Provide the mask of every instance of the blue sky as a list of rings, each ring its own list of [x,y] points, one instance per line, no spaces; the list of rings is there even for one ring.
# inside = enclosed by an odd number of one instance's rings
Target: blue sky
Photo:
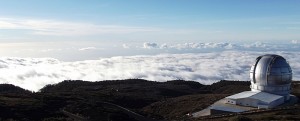
[[[223,79],[234,80],[249,80],[249,69],[257,56],[265,54],[279,54],[286,58],[293,68],[294,80],[300,80],[299,62],[300,40],[300,0],[0,0],[0,83],[8,83],[17,85],[27,89],[36,91],[46,85],[57,83],[63,80],[78,79],[93,81],[135,78],[139,78],[160,81],[179,79],[194,80],[206,84]],[[212,71],[207,71],[208,67]]]
[[[11,48],[18,49],[22,52],[25,50],[35,49],[58,50],[67,45],[71,48],[79,48],[92,47],[104,50],[107,48],[121,47],[125,44],[130,45],[140,44],[145,42],[164,43],[209,42],[248,43],[265,42],[277,43],[295,40],[300,40],[300,1],[296,0],[226,0],[87,0],[28,0],[24,1],[14,0],[1,0],[0,9],[0,43],[7,49],[2,49],[0,55],[5,56],[43,57],[41,56],[32,56],[37,55],[34,50],[25,54],[18,52],[12,53]],[[119,55],[117,51],[112,51],[113,55]],[[48,53],[43,56],[54,56]],[[104,56],[108,53],[96,55],[99,56]]]

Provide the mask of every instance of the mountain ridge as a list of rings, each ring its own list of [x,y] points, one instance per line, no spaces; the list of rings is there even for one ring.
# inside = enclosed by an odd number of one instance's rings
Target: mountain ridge
[[[229,95],[243,91],[249,90],[250,81],[236,81],[224,80],[208,85],[204,85],[200,83],[192,81],[174,80],[163,82],[150,81],[141,79],[127,79],[125,80],[113,80],[93,82],[78,80],[66,80],[57,84],[47,85],[38,92],[32,92],[20,89],[20,87],[9,85],[0,85],[0,98],[0,109],[6,112],[0,115],[1,120],[28,120],[32,121],[49,120],[67,121],[73,119],[64,114],[63,110],[79,115],[92,121],[104,121],[108,120],[119,121],[131,121],[135,119],[118,109],[105,106],[102,102],[107,102],[116,105],[121,106],[145,117],[150,119],[161,120],[202,120],[189,117],[186,114],[205,108],[214,102]],[[299,96],[300,94],[298,82],[293,82],[293,94]]]

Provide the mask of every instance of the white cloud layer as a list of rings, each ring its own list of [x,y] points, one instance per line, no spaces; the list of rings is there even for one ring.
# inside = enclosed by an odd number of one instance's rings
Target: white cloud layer
[[[149,43],[147,42],[143,44],[143,48],[148,48],[149,49],[154,48],[158,48],[158,44],[156,43]]]
[[[249,80],[249,70],[251,65],[259,55],[266,54],[265,52],[233,51],[226,51],[222,52],[205,53],[191,54],[163,54],[152,56],[122,56],[107,58],[103,58],[96,60],[91,60],[71,62],[62,62],[56,59],[48,58],[13,58],[7,57],[0,58],[0,83],[10,83],[30,90],[37,91],[45,85],[61,82],[61,81],[70,79],[94,81],[135,78],[139,78],[158,81],[163,81],[177,79],[192,80],[207,84],[223,79],[238,80]],[[283,51],[274,53],[284,56],[290,63],[292,67],[295,81],[300,79],[300,57],[298,52],[281,52]]]
[[[292,40],[291,43],[295,44],[299,44],[300,42],[299,40]]]
[[[95,47],[87,47],[78,49],[80,51],[95,50],[97,50],[97,48]]]
[[[160,44],[156,43],[146,42],[143,44],[142,48],[151,49],[167,49],[186,50],[218,50],[216,51],[225,50],[236,50],[259,51],[265,50],[270,51],[287,51],[300,50],[300,45],[297,43],[300,43],[298,40],[292,40],[291,43],[288,42],[284,44],[280,43],[273,43],[259,42],[244,44],[225,43],[219,42],[221,43],[183,43],[173,44],[175,43],[167,44],[166,43]]]
[[[122,47],[126,49],[129,49],[131,47],[127,44],[122,44]]]

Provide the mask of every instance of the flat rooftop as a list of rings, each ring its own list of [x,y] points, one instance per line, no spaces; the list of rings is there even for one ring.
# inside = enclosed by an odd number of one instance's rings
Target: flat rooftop
[[[226,97],[224,98],[233,99],[237,99],[250,98],[260,100],[267,103],[273,102],[273,101],[278,99],[283,98],[283,96],[272,94],[264,92],[247,91],[246,91],[239,93]]]

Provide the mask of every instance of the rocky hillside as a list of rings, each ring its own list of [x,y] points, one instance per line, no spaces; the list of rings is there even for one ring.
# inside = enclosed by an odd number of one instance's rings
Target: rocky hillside
[[[206,108],[208,106],[214,102],[231,94],[247,90],[249,90],[250,83],[245,81],[222,81],[209,85],[204,85],[197,82],[190,81],[176,80],[165,82],[159,82],[136,79],[129,79],[127,80],[119,80],[92,82],[77,80],[67,80],[57,84],[51,85],[47,85],[38,92],[34,93],[12,85],[0,85],[0,110],[2,111],[0,114],[1,120],[41,121],[63,121],[80,120],[101,121],[105,121],[109,120],[114,121],[126,121],[143,120],[202,120],[189,117],[186,114]],[[300,86],[294,83],[293,87],[297,89],[292,92],[298,95]]]

